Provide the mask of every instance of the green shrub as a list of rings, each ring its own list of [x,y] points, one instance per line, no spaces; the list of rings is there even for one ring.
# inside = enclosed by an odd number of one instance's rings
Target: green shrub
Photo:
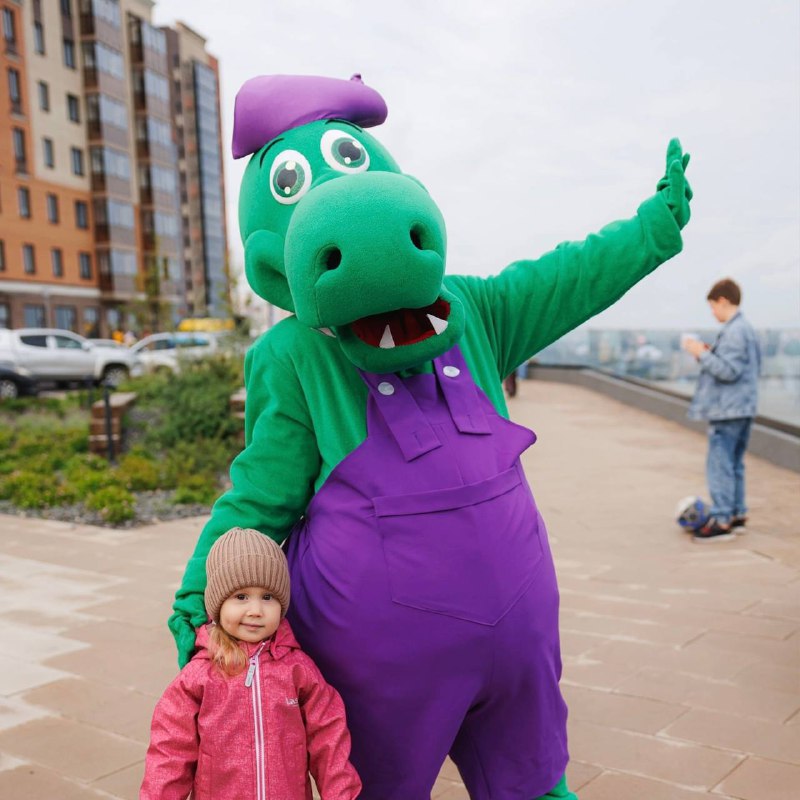
[[[195,442],[178,442],[166,452],[163,465],[162,484],[163,488],[173,488],[185,482],[187,476],[199,476],[216,483],[219,475],[226,472],[233,457],[238,453],[240,446],[235,441],[229,440],[220,441],[216,440],[202,439]]]
[[[87,508],[99,512],[103,520],[112,524],[116,524],[135,518],[135,499],[133,495],[121,486],[107,486],[89,495],[85,502]]]
[[[12,455],[18,459],[22,459],[48,452],[53,446],[52,438],[48,436],[33,432],[23,432],[18,434],[13,444]]]
[[[137,392],[137,402],[127,414],[124,424],[129,451],[115,468],[103,458],[88,453],[89,400],[103,395],[84,391],[70,394],[66,399],[34,398],[0,406],[0,497],[20,508],[37,509],[81,500],[111,525],[135,518],[135,499],[131,492],[174,489],[170,503],[210,505],[219,493],[219,479],[240,449],[241,422],[231,417],[229,396],[243,384],[241,358],[220,358],[184,363],[180,374],[155,374],[131,381],[130,390]]]
[[[162,481],[158,464],[149,457],[136,453],[129,453],[121,458],[116,473],[117,477],[132,491],[141,491],[158,489]]]
[[[111,488],[115,489],[126,490],[124,483],[117,478],[111,471],[106,472],[89,472],[85,475],[74,479],[68,483],[79,499],[86,500],[92,495],[104,489]]]
[[[51,479],[55,479],[56,474],[63,466],[67,459],[68,454],[52,449],[48,451],[42,452],[38,452],[23,459],[18,459],[18,467],[21,469],[43,475],[49,475]]]
[[[144,441],[153,448],[166,449],[182,441],[193,443],[200,439],[225,439],[237,433],[240,426],[230,413],[230,396],[241,384],[241,367],[237,359],[211,358],[200,361],[186,363],[179,374],[165,378],[151,376],[139,395],[134,417],[147,417],[147,427],[142,432]]]
[[[17,506],[26,509],[34,509],[43,508],[68,502],[74,497],[68,487],[62,487],[52,475],[47,475],[25,470],[20,470],[2,478],[0,482],[0,497],[9,500]]]
[[[126,489],[124,480],[112,471],[107,461],[101,457],[91,454],[78,454],[69,459],[63,471],[65,482],[79,499],[85,500],[91,495],[102,489],[111,488]]]
[[[147,405],[154,401],[157,401],[174,377],[171,373],[160,372],[150,373],[130,381],[130,385],[131,391],[135,391],[137,395],[137,406]]]
[[[5,425],[0,424],[0,452],[8,452],[10,449],[14,441],[14,434],[10,424],[7,428]]]
[[[190,504],[211,505],[214,501],[219,493],[215,480],[203,475],[190,475],[183,480],[175,490],[172,499],[172,504]]]

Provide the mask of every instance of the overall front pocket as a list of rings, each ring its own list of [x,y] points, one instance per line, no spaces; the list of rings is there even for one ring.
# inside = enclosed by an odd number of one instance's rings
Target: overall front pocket
[[[542,546],[536,509],[519,463],[514,467],[479,483],[407,495],[374,497],[373,502],[387,567],[392,600],[399,604],[486,625],[496,625],[531,584],[536,566],[542,556]]]

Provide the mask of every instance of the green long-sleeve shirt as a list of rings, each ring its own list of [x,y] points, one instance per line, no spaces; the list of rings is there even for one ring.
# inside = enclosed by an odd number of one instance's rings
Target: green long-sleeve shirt
[[[333,337],[305,327],[292,316],[271,329],[250,348],[245,361],[246,398],[245,447],[231,465],[232,488],[218,500],[199,540],[176,598],[175,609],[188,615],[195,626],[206,620],[201,597],[205,584],[205,557],[216,538],[233,526],[254,528],[282,542],[336,465],[363,442],[366,436],[366,386]],[[634,218],[610,224],[581,242],[565,242],[539,259],[515,262],[494,277],[446,276],[445,285],[465,305],[466,327],[459,345],[474,379],[502,415],[508,414],[499,380],[540,350],[606,308],[660,264],[681,251],[681,233],[661,193],[643,202]],[[431,371],[428,363],[418,371]]]

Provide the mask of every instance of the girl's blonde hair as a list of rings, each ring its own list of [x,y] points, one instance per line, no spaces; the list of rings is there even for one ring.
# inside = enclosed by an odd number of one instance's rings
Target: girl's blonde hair
[[[232,677],[242,673],[247,665],[248,659],[238,640],[225,631],[220,624],[214,624],[211,628],[209,639],[210,639],[209,653],[213,664],[226,676]]]

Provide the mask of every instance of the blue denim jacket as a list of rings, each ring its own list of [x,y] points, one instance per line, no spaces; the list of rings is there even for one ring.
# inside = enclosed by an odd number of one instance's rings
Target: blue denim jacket
[[[725,323],[713,346],[699,357],[701,371],[695,393],[688,412],[689,418],[714,421],[756,416],[758,385],[761,357],[759,345],[753,328],[745,319],[741,312],[737,313]]]

